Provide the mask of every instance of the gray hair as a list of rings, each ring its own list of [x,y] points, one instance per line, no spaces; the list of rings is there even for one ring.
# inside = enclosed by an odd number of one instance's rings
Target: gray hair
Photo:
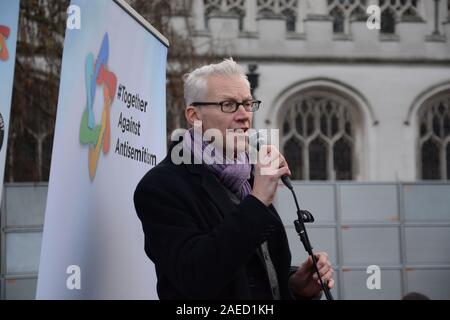
[[[193,102],[200,101],[206,96],[207,90],[207,81],[209,76],[238,76],[242,77],[250,89],[250,84],[246,75],[242,67],[231,58],[229,58],[219,63],[207,65],[196,69],[189,73],[184,75],[184,97],[186,106],[190,106]]]

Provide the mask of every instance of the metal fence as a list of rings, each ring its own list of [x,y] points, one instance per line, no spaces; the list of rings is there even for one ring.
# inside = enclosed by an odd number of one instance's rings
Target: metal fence
[[[1,286],[1,299],[34,299],[35,295],[41,243],[47,195],[47,183],[34,184],[22,183],[16,183],[14,184],[5,184],[1,208],[1,235],[0,239],[1,257],[1,272],[0,276]]]
[[[406,293],[414,291],[422,293],[433,299],[450,299],[450,183],[375,183],[339,182],[307,183],[293,182],[303,210],[307,209],[314,214],[316,222],[306,225],[315,251],[327,251],[336,272],[336,285],[332,292],[336,299],[401,299]],[[1,279],[1,299],[34,299],[35,294],[47,190],[47,184],[5,184],[1,211]],[[275,202],[286,228],[293,258],[293,264],[297,264],[307,258],[293,226],[296,215],[294,203],[289,192],[285,187],[280,187]],[[381,289],[368,289],[367,280],[371,275],[366,272],[369,265],[379,265]]]
[[[316,221],[307,227],[315,251],[327,251],[336,271],[337,286],[333,291],[335,297],[342,299],[401,299],[406,293],[414,291],[422,293],[433,299],[450,299],[450,184],[439,183],[295,183],[295,187],[302,209],[307,209],[314,214]],[[296,214],[291,196],[286,188],[282,187],[278,192],[275,204],[281,215],[287,231],[293,257],[293,263],[303,261],[306,255],[293,226]],[[366,272],[369,265],[379,266],[381,270],[381,289],[368,289],[367,278],[371,275]]]

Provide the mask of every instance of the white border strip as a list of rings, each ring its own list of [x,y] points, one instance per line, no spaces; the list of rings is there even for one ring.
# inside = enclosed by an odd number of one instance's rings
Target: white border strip
[[[123,0],[112,0],[117,4],[123,9],[139,23],[143,26],[151,33],[161,42],[167,47],[171,46],[170,45],[168,39],[165,37],[136,11],[127,3]]]

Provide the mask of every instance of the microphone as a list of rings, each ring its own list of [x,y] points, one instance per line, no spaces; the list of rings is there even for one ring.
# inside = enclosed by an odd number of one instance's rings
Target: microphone
[[[267,145],[267,140],[265,136],[261,133],[258,131],[256,131],[249,136],[249,144],[257,150],[259,151],[262,144],[263,145]],[[283,183],[288,189],[293,190],[293,187],[290,179],[288,175],[282,175],[281,179]]]

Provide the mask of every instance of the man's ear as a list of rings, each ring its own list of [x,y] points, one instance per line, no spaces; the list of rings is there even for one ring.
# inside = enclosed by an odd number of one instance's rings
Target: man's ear
[[[193,126],[195,121],[201,121],[201,115],[198,109],[192,106],[187,106],[185,110],[185,116],[188,123],[192,126]]]

